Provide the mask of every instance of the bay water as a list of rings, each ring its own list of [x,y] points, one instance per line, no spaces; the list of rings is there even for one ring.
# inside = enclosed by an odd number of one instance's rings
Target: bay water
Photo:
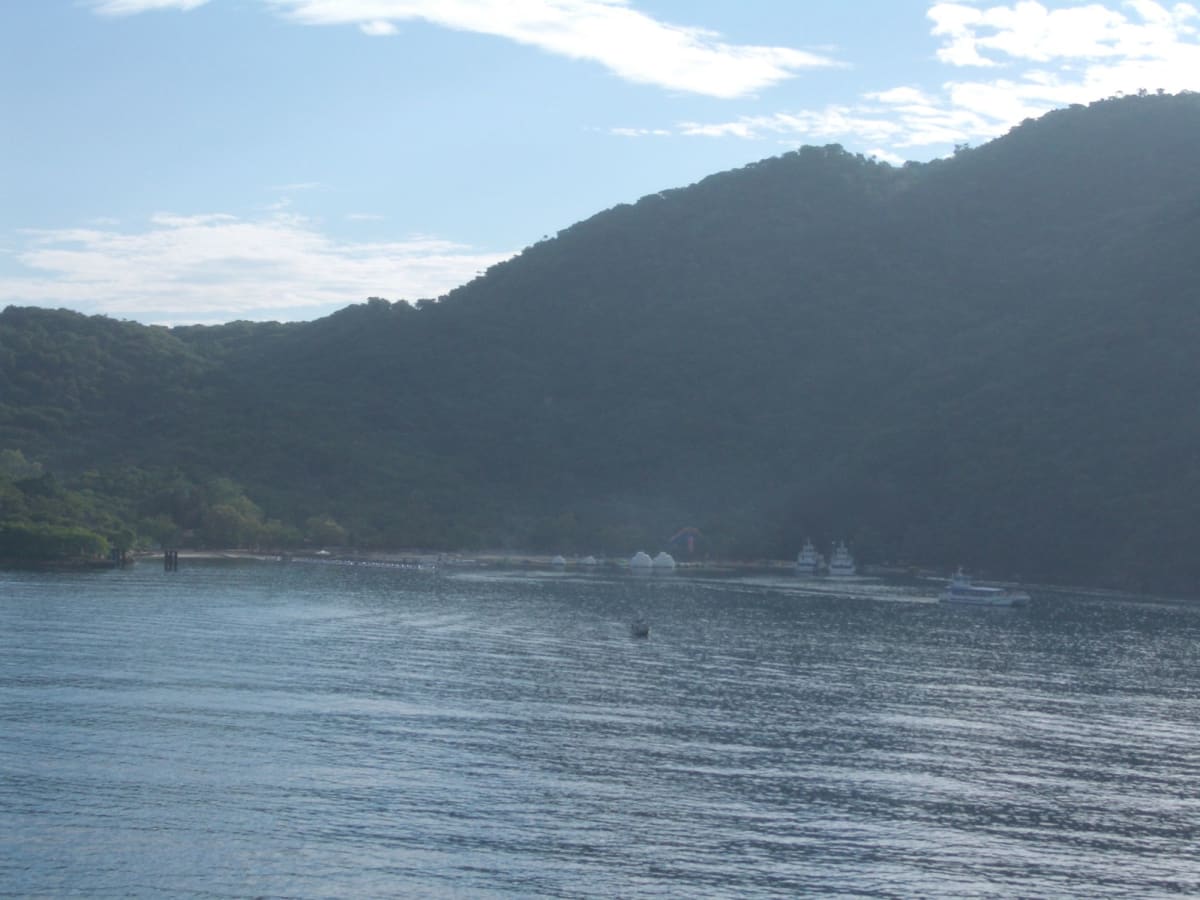
[[[638,577],[621,572],[480,570],[269,562],[184,562],[175,574],[150,564],[102,574],[0,573],[0,897],[179,897],[1166,897],[1200,895],[1200,605],[1192,601],[1038,590],[1025,609],[962,609],[937,604],[938,584],[802,579],[786,574]],[[629,625],[639,615],[652,626],[649,639],[632,638]]]

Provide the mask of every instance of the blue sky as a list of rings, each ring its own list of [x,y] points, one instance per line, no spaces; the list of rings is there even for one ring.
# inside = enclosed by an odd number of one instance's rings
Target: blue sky
[[[316,318],[371,296],[413,300],[440,296],[517,251],[603,209],[807,144],[834,143],[896,164],[947,155],[958,142],[977,145],[1053,108],[1139,90],[1200,90],[1200,7],[1152,0],[1017,0],[1013,2],[686,0],[5,0],[0,12],[0,304],[49,306],[162,324]]]

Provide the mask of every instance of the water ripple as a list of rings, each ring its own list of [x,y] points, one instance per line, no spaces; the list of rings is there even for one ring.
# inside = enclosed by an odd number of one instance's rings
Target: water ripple
[[[6,575],[0,590],[0,895],[229,897],[462,896],[466,897],[601,896],[1151,897],[1200,892],[1200,867],[1193,860],[1200,829],[1200,643],[1200,614],[1192,603],[1041,592],[1027,610],[953,610],[932,603],[928,587],[865,581],[835,587],[777,576],[654,579],[474,572],[448,576],[427,570],[262,564],[185,565],[175,576],[144,568],[98,576]],[[651,640],[631,640],[627,622],[637,614],[653,623]]]

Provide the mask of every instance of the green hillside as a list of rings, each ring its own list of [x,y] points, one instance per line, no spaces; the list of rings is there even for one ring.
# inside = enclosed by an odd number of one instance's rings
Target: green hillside
[[[364,546],[508,547],[598,554],[658,549],[680,525],[698,526],[713,555],[793,556],[803,538],[849,540],[862,560],[969,566],[998,575],[1191,591],[1199,581],[1200,419],[1194,411],[1200,368],[1193,346],[1200,316],[1200,95],[1125,97],[1054,112],[984,146],[929,164],[892,167],[831,147],[809,147],[608,210],[564,230],[441,299],[411,305],[375,299],[315,322],[162,329],[57,311],[10,307],[0,315],[0,446],[55,473],[67,490],[124,471],[127,525],[168,519],[186,535],[220,537],[202,523],[216,505],[242,510],[243,538],[281,540],[337,536]],[[192,496],[188,522],[166,497]]]

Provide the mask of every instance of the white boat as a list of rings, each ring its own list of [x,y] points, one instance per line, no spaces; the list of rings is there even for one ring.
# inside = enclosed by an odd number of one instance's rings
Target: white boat
[[[940,602],[980,606],[1023,606],[1031,600],[1029,594],[1024,591],[1002,587],[975,585],[960,566],[939,597]]]
[[[652,561],[652,566],[655,571],[674,571],[676,567],[676,562],[671,555],[664,551],[657,554]]]
[[[630,560],[629,565],[631,570],[638,572],[648,572],[652,569],[653,561],[649,555],[643,551],[638,551]]]
[[[795,568],[796,573],[800,575],[814,575],[818,573],[822,560],[811,540],[807,539],[797,556]]]
[[[829,575],[835,577],[848,577],[857,575],[855,562],[844,542],[839,542],[834,548],[829,562],[828,571]]]

